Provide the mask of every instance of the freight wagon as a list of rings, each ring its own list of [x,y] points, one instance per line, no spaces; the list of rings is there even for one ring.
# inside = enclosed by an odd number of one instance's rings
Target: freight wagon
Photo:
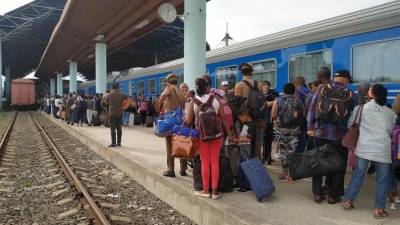
[[[291,29],[210,51],[207,54],[207,71],[212,77],[214,87],[219,88],[224,80],[229,82],[230,87],[243,78],[238,69],[239,63],[250,62],[254,68],[254,78],[259,81],[269,80],[277,91],[281,91],[284,84],[292,81],[297,76],[305,76],[307,83],[316,80],[316,71],[323,66],[329,67],[334,72],[340,69],[348,69],[353,75],[354,83],[351,87],[355,89],[360,82],[376,82],[383,83],[389,90],[389,102],[392,102],[395,96],[400,90],[400,0],[328,19],[296,28]],[[173,61],[134,71],[118,80],[121,88],[126,94],[131,95],[143,93],[147,96],[155,96],[161,93],[166,84],[165,79],[167,74],[172,72],[178,74],[182,83],[184,74],[183,67],[183,58]],[[95,84],[93,80],[80,85],[80,91],[86,94],[95,95]]]
[[[25,79],[14,79],[16,80],[12,80],[11,87],[11,105],[12,107],[21,108],[27,108],[34,107],[36,102],[35,93],[35,83],[33,80]]]

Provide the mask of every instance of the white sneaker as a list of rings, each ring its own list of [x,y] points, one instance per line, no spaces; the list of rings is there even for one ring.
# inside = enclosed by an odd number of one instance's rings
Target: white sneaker
[[[195,195],[200,196],[198,197],[209,198],[211,197],[211,194],[209,193],[205,193],[202,191],[195,191]]]
[[[397,209],[396,204],[397,203],[390,203],[389,209],[394,210],[396,210]]]
[[[396,203],[400,203],[400,198],[399,197],[395,197],[394,202]]]

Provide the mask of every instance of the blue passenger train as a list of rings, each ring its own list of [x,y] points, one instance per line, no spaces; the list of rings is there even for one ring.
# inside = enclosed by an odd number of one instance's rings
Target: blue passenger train
[[[293,80],[296,76],[305,76],[307,83],[316,80],[316,71],[323,66],[329,67],[333,72],[342,69],[347,69],[352,73],[354,81],[353,88],[359,83],[366,81],[383,83],[389,90],[390,103],[400,90],[400,0],[358,11],[318,22],[272,34],[213,50],[207,53],[207,71],[213,79],[213,87],[220,87],[221,81],[227,80],[232,88],[242,77],[238,69],[239,63],[250,62],[254,68],[254,78],[260,81],[268,79],[277,91],[281,91],[282,86],[286,83]],[[166,84],[165,78],[168,73],[175,72],[183,82],[183,59],[180,59],[134,71],[122,77],[117,81],[124,92],[130,95],[143,93],[147,96],[155,96],[160,94]],[[80,90],[86,94],[95,94],[95,84],[92,80],[80,85]]]

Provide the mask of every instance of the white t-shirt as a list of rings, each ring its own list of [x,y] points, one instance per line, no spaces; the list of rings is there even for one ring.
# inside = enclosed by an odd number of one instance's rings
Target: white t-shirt
[[[207,102],[210,96],[210,94],[207,94],[201,97],[196,95],[196,97],[195,98],[199,100],[203,103]],[[219,103],[214,97],[212,104],[217,113],[218,113],[219,109]],[[197,104],[194,104],[194,112],[196,116],[198,112],[198,108]]]
[[[243,126],[240,133],[240,137],[248,137],[248,130],[249,128],[246,124],[244,125]],[[250,140],[249,142],[241,143],[238,144],[240,145],[246,145],[250,144]]]

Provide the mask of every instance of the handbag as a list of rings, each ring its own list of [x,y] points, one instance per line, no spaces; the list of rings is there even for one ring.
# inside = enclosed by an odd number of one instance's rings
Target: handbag
[[[188,159],[194,159],[195,154],[198,146],[199,136],[199,132],[195,129],[184,127],[183,124],[181,125],[175,125],[172,130],[172,151],[171,156],[175,158]]]
[[[353,122],[351,126],[345,134],[342,139],[341,144],[345,147],[349,149],[351,148],[355,148],[357,144],[359,137],[359,129],[361,121],[362,113],[364,105],[362,105],[364,104],[360,105],[358,109],[355,117]]]
[[[171,112],[169,112],[159,116],[154,122],[154,126],[155,134],[160,137],[163,137],[170,136],[173,128],[176,125],[181,125],[183,122],[183,111],[182,109],[178,107],[178,108]]]
[[[335,148],[335,146],[331,144],[326,144],[320,147],[317,146],[315,138],[309,138],[314,140],[315,145],[314,149],[301,153],[293,153],[288,156],[289,160],[289,174],[292,179],[296,180],[304,178],[317,176],[321,176],[336,172],[343,170],[345,163]],[[309,142],[307,141],[306,150]]]

